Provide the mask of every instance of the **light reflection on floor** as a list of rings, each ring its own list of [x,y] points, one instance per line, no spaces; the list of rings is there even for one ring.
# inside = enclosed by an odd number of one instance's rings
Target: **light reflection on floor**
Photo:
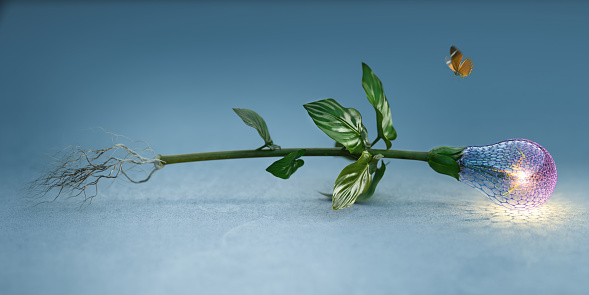
[[[566,194],[560,193],[552,196],[549,201],[537,208],[527,211],[520,211],[508,209],[495,204],[487,200],[476,201],[477,204],[465,209],[468,213],[470,221],[474,221],[483,222],[492,227],[511,227],[515,226],[555,228],[560,226],[574,224],[575,220],[587,214],[587,208],[580,206],[566,196]]]

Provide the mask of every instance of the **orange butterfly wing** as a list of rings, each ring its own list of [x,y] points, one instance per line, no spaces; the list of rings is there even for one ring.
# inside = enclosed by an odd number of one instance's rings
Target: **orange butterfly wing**
[[[452,46],[451,47],[450,52],[451,56],[451,60],[454,72],[460,70],[460,68],[463,56],[462,54],[456,47]]]
[[[461,77],[465,77],[471,74],[473,70],[473,64],[471,59],[470,58],[466,58],[462,64],[461,63],[459,70],[458,68],[458,73]]]

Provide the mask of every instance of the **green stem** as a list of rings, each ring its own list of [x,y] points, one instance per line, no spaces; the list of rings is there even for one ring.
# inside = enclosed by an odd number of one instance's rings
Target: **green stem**
[[[159,155],[159,159],[166,164],[171,164],[189,162],[229,159],[249,158],[270,157],[283,157],[302,148],[287,148],[278,150],[245,150],[223,151],[170,155]],[[368,149],[372,155],[381,154],[386,158],[391,158],[427,161],[428,152],[409,151],[397,150],[390,150]],[[357,156],[350,154],[347,150],[339,148],[306,148],[305,156],[338,156],[351,158],[356,160]]]

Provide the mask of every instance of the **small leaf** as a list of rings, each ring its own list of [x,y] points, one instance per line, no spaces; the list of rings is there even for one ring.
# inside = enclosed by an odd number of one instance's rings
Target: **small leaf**
[[[369,66],[362,62],[363,73],[362,80],[362,85],[367,95],[368,100],[373,106],[376,112],[378,136],[384,140],[388,150],[390,149],[392,140],[396,139],[397,135],[396,131],[393,127],[389,104],[383,89],[382,83],[378,77],[374,73]]]
[[[367,191],[371,183],[371,175],[369,169],[370,163],[372,156],[368,151],[364,151],[358,161],[349,165],[344,168],[337,178],[334,186],[332,204],[333,209],[337,210],[351,206],[361,194]]]
[[[333,198],[333,194],[323,193],[324,192],[319,192],[319,193],[328,198],[331,199]]]
[[[378,184],[382,178],[384,174],[386,169],[386,165],[385,164],[381,162],[381,166],[378,168],[376,170],[371,183],[367,191],[359,196],[356,200],[356,202],[361,201],[365,201],[369,199],[375,192],[375,190]]]
[[[439,173],[449,175],[459,181],[459,176],[460,168],[459,164],[452,157],[442,154],[429,152],[428,157],[428,163],[430,167],[434,170]]]
[[[297,151],[290,153],[283,158],[276,161],[268,167],[265,170],[277,177],[284,179],[288,179],[291,175],[295,173],[298,168],[304,165],[304,161],[301,159],[297,159],[303,156],[306,151],[305,148]]]
[[[336,101],[330,98],[303,105],[317,126],[333,139],[346,147],[351,154],[360,153],[369,145],[367,131],[365,127],[362,123],[362,118],[359,112],[352,108],[344,108]]]
[[[255,112],[251,110],[247,109],[233,108],[234,112],[242,119],[245,124],[256,129],[261,137],[265,142],[266,146],[270,146],[272,150],[273,142],[271,138],[266,124],[263,118]],[[276,149],[276,147],[273,148]]]

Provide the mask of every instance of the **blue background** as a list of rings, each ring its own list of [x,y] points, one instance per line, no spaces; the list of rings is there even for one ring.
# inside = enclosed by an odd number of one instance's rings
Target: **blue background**
[[[0,294],[208,293],[280,294],[487,294],[491,293],[584,294],[589,286],[587,171],[589,72],[589,4],[579,1],[408,2],[262,1],[245,2],[149,1],[11,1],[0,4],[0,72],[2,181],[0,187]],[[98,128],[146,141],[159,154],[170,154],[256,148],[262,140],[233,113],[232,107],[253,109],[265,118],[275,143],[285,147],[330,147],[333,141],[313,125],[302,104],[330,97],[361,112],[372,139],[376,133],[374,112],[361,87],[361,62],[366,62],[383,81],[398,137],[392,148],[426,151],[440,145],[460,146],[489,144],[508,138],[528,138],[548,148],[557,163],[559,182],[552,198],[541,209],[526,213],[507,212],[488,201],[478,191],[433,172],[423,163],[392,160],[373,200],[338,212],[316,191],[329,191],[340,170],[349,162],[342,159],[311,159],[287,182],[263,171],[273,159],[255,159],[174,165],[157,172],[149,183],[136,185],[123,181],[104,183],[91,206],[79,211],[80,199],[65,199],[39,206],[18,190],[52,161],[48,156],[71,144],[92,148],[109,146],[111,137]],[[465,79],[455,77],[443,61],[453,44],[474,61],[473,74]]]

